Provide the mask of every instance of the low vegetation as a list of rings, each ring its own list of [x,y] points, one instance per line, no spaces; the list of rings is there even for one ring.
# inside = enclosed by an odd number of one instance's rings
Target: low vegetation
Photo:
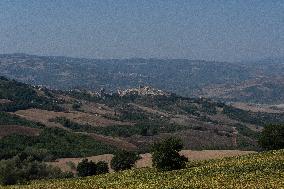
[[[160,133],[171,133],[187,129],[191,127],[171,124],[163,120],[156,119],[156,120],[149,121],[149,120],[140,121],[133,126],[131,125],[116,125],[104,127],[94,127],[90,125],[84,124],[80,124],[76,122],[70,120],[64,117],[58,117],[54,119],[51,119],[50,121],[58,123],[67,128],[77,132],[91,132],[99,134],[108,136],[121,137],[127,137],[135,135],[150,136],[158,135]]]
[[[13,80],[9,80],[4,77],[0,77],[0,99],[7,99],[11,101],[12,102],[8,103],[0,104],[0,111],[5,111],[12,112],[23,109],[34,108],[40,108],[48,110],[52,110],[59,111],[64,109],[57,104],[59,103],[57,100],[47,96],[42,96],[38,95],[35,89],[29,85],[19,82]]]
[[[280,124],[276,125],[271,124],[265,126],[264,129],[261,134],[259,141],[260,146],[265,149],[267,150],[271,150],[284,149],[284,124]]]
[[[246,111],[241,109],[235,108],[231,106],[225,106],[223,110],[223,113],[230,117],[230,118],[241,121],[247,123],[253,124],[261,126],[264,126],[268,124],[280,124],[284,122],[284,114],[282,113],[275,113],[257,112]]]
[[[42,149],[46,151],[46,157],[50,157],[52,159],[63,157],[82,157],[102,154],[111,153],[115,152],[115,148],[105,144],[97,141],[88,136],[83,135],[69,132],[62,129],[54,128],[46,128],[41,132],[39,136],[33,136],[13,135],[5,137],[0,140],[0,159],[6,159],[11,158],[16,155],[23,151],[28,147],[37,150],[42,150]]]
[[[68,172],[63,172],[58,168],[57,167],[53,167],[42,162],[42,159],[38,159],[38,157],[29,156],[25,153],[22,153],[10,159],[6,160],[1,160],[0,163],[0,184],[2,185],[6,185],[21,184],[26,183],[32,180],[45,179],[64,178],[68,178],[73,177],[73,174]]]
[[[184,156],[179,154],[179,151],[182,150],[183,146],[181,140],[173,138],[169,138],[162,141],[153,145],[152,150],[152,156],[153,166],[160,170],[166,171],[180,169],[185,168],[187,160],[188,159]]]
[[[137,153],[117,150],[113,141],[122,141],[137,146],[137,151],[149,151],[149,147],[153,142],[171,135],[176,136],[196,132],[192,135],[184,135],[183,142],[191,140],[199,144],[203,150],[208,144],[202,140],[202,136],[221,138],[219,144],[223,150],[226,139],[229,148],[248,149],[259,149],[256,141],[259,140],[259,144],[263,150],[276,150],[284,148],[284,113],[255,112],[247,111],[203,98],[185,98],[174,94],[162,96],[132,95],[121,96],[114,94],[95,95],[86,91],[53,91],[42,88],[33,87],[16,81],[0,77],[0,129],[8,126],[19,127],[28,127],[36,129],[37,133],[33,135],[13,134],[2,135],[0,141],[0,184],[4,185],[28,183],[32,180],[65,178],[74,176],[70,173],[64,173],[60,169],[49,166],[43,161],[52,161],[58,158],[71,157],[83,157],[104,154],[115,154],[110,165],[113,170],[120,173],[109,174],[107,162],[93,162],[85,159],[77,165],[69,164],[79,177],[94,176],[83,179],[69,180],[33,181],[31,185],[20,187],[41,188],[83,188],[127,188],[167,188],[252,188],[279,188],[283,182],[283,166],[284,154],[283,150],[269,152],[237,158],[199,162],[188,162],[186,158],[178,153],[184,147],[180,140],[170,138],[154,144],[151,150],[154,169],[129,170],[140,157]],[[30,108],[52,110],[54,114],[40,123],[24,119],[14,114],[15,110],[22,110]],[[95,124],[77,119],[80,113],[92,117]],[[58,117],[54,111],[60,111],[70,115],[77,115],[73,117]],[[234,134],[233,126],[238,130],[236,146],[232,146]],[[264,126],[264,131],[260,133],[249,128],[250,123],[256,128]],[[111,122],[106,126],[102,127],[102,120]],[[60,126],[61,123],[64,129],[46,127]],[[106,136],[120,137],[114,139]],[[186,146],[193,149],[192,144]],[[93,138],[97,138],[100,142]]]
[[[30,127],[35,128],[41,128],[45,127],[42,125],[44,124],[38,123],[21,118],[15,115],[10,114],[5,112],[0,112],[0,128],[2,124],[3,125],[18,125]]]
[[[77,174],[80,178],[81,177],[91,176],[99,174],[104,174],[109,172],[108,164],[106,162],[100,161],[97,163],[96,163],[92,161],[88,161],[88,159],[84,159],[78,164],[77,169]]]
[[[111,168],[116,171],[120,171],[130,169],[132,168],[137,160],[140,159],[139,155],[133,152],[125,151],[119,151],[115,153],[114,156],[111,161]]]
[[[121,172],[109,174],[99,175],[93,177],[74,179],[40,181],[36,181],[28,185],[4,187],[0,187],[2,189],[56,189],[78,189],[83,187],[88,189],[103,188],[130,189],[139,188],[148,188],[152,189],[159,188],[218,188],[239,189],[248,188],[252,189],[277,188],[283,187],[284,183],[283,176],[284,178],[284,153],[283,149],[278,151],[272,151],[250,155],[223,159],[219,160],[213,160],[198,162],[189,162],[185,169],[161,172],[150,168],[129,170]]]

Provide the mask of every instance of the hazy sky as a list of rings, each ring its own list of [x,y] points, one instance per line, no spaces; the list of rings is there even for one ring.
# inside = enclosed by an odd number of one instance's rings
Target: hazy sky
[[[284,56],[284,0],[241,0],[237,1],[231,0],[111,0],[0,0],[0,53],[10,53],[19,52],[44,55],[61,55],[77,57],[106,58],[148,57],[165,58],[181,58],[232,61],[250,59],[257,59],[267,57]]]

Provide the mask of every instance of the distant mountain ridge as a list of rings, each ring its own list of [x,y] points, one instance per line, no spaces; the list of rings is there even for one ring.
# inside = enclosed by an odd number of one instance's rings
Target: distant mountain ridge
[[[92,90],[96,90],[103,88],[108,91],[113,91],[136,87],[140,85],[153,87],[190,97],[197,97],[201,96],[218,99],[226,101],[240,101],[244,102],[273,104],[278,103],[283,103],[284,96],[282,87],[278,85],[278,81],[284,80],[284,58],[258,60],[260,61],[232,63],[224,62],[178,59],[144,59],[140,58],[130,59],[97,59],[75,58],[56,56],[40,56],[24,54],[4,54],[0,56],[0,69],[1,75],[33,85],[43,85],[53,89],[75,89],[73,88]],[[246,87],[247,83],[253,83],[257,88],[264,89],[269,88],[269,92],[265,92],[259,93],[259,90]],[[233,91],[231,94],[228,90]],[[215,92],[212,88],[216,89]]]

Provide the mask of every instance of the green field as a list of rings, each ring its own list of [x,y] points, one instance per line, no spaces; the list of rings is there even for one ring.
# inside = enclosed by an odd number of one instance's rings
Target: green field
[[[79,179],[54,180],[46,181],[38,181],[34,182],[29,185],[2,187],[0,189],[9,189],[13,188],[26,189],[78,189],[82,188],[86,189],[107,188],[174,188],[253,188],[257,189],[262,188],[284,188],[284,150],[281,150],[230,158],[226,158],[219,160],[213,160],[188,163],[187,168],[182,170],[165,172],[159,172],[154,169],[147,168],[143,169],[136,169],[117,173],[113,173]]]

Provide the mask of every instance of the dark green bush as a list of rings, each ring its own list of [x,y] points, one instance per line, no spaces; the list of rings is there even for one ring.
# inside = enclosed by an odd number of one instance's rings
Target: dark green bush
[[[107,163],[103,161],[99,161],[96,165],[97,165],[97,174],[104,174],[109,172],[109,168]]]
[[[81,104],[77,102],[73,104],[72,107],[73,109],[78,111],[81,107]]]
[[[0,184],[3,185],[10,185],[27,182],[31,180],[42,179],[66,178],[74,177],[73,176],[73,174],[68,172],[63,172],[57,167],[53,167],[44,163],[43,162],[34,160],[32,157],[28,156],[24,158],[23,156],[16,156],[11,159],[5,160],[1,160],[0,163]]]
[[[166,170],[164,171],[180,169],[185,167],[187,161],[188,161],[186,157],[179,154],[179,152],[183,147],[181,140],[173,138],[168,138],[159,143],[153,144],[151,152],[152,156],[153,166],[157,168],[159,170]]]
[[[125,151],[118,151],[114,156],[111,162],[111,168],[116,171],[118,171],[130,169],[132,168],[137,160],[140,159],[139,155],[133,152]]]
[[[79,177],[83,177],[95,175],[97,172],[97,168],[96,163],[92,162],[93,161],[88,161],[88,159],[83,159],[77,166],[77,173]]]
[[[82,177],[95,175],[100,174],[104,174],[109,172],[108,164],[106,162],[102,161],[100,161],[97,163],[90,161],[87,160],[89,159],[84,159],[78,164],[77,168],[77,172],[78,176]]]
[[[261,133],[259,141],[259,145],[263,148],[267,150],[274,150],[283,149],[284,147],[284,124],[275,124],[277,125],[269,124],[271,125],[266,125]]]

